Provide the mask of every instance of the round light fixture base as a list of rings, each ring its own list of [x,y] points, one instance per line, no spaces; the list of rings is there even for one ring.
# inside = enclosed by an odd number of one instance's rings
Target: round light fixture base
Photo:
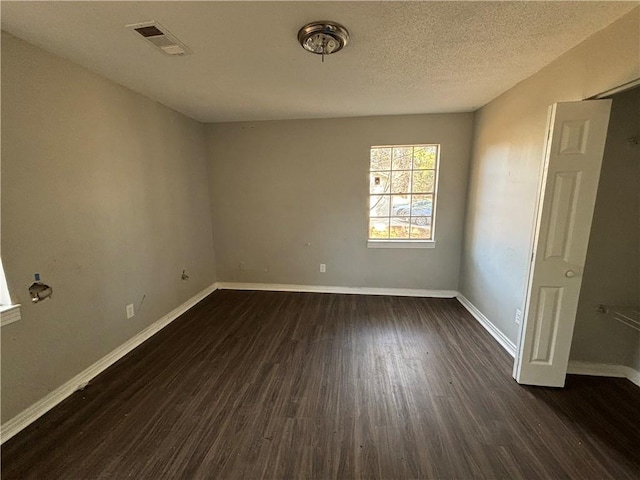
[[[332,54],[337,52],[346,46],[349,40],[349,33],[346,28],[341,25],[334,22],[326,21],[318,21],[307,24],[298,31],[298,40],[304,49],[312,53],[324,56]]]

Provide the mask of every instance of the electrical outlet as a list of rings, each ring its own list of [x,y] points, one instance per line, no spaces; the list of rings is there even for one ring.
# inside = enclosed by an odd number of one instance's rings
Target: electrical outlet
[[[320,271],[321,273],[325,273],[326,271],[326,264],[320,264]]]
[[[239,271],[243,271],[242,272],[246,271],[246,263],[244,262],[240,262],[239,265]]]
[[[126,306],[126,310],[127,318],[128,319],[132,318],[135,314],[134,311],[134,305],[132,304],[130,304]]]
[[[515,323],[519,325],[520,323],[521,325],[522,317],[522,312],[520,309],[516,309],[515,318]]]

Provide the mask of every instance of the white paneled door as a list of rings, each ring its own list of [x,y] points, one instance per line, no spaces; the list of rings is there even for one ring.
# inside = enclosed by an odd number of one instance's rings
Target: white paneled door
[[[514,378],[522,384],[560,387],[564,386],[579,296],[609,119],[611,99],[578,102],[558,103],[550,107],[549,124],[535,234],[524,319],[514,369]]]

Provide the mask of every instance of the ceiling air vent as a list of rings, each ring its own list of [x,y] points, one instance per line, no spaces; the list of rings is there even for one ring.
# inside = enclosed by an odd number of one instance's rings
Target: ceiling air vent
[[[126,28],[132,29],[167,55],[186,55],[191,53],[188,47],[181,42],[165,28],[161,26],[158,22],[152,21],[148,22],[126,25]]]

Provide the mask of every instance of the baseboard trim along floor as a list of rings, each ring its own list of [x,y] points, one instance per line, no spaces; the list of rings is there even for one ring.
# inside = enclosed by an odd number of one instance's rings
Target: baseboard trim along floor
[[[568,365],[568,374],[625,378],[636,385],[640,386],[640,373],[632,368],[624,365],[606,364],[576,361],[571,360]],[[462,294],[458,294],[456,297],[460,302],[471,314],[494,338],[505,350],[508,353],[514,358],[517,351],[517,346],[512,342],[474,305]]]
[[[514,359],[517,349],[516,345],[507,337],[476,307],[462,294],[458,293],[457,298],[458,300],[471,314],[494,338]]]
[[[453,298],[457,296],[458,292],[454,290],[405,289],[403,288],[378,288],[362,287],[328,286],[284,284],[251,283],[229,282],[220,282],[216,284],[218,289],[225,290],[285,291],[290,292],[323,293],[348,294],[371,295],[400,296],[442,298]]]
[[[8,421],[0,427],[1,433],[1,439],[0,443],[4,443],[57,405],[76,391],[82,389],[94,378],[169,324],[192,307],[216,290],[217,285],[213,284],[192,297],[182,304],[143,330],[120,346],[56,389]]]
[[[442,290],[325,286],[282,284],[219,282],[206,288],[163,317],[158,320],[104,357],[8,421],[0,427],[1,433],[0,443],[4,443],[76,391],[85,387],[91,380],[195,305],[216,290],[245,290],[348,294],[449,298],[456,298],[480,324],[511,356],[515,357],[517,347],[478,309],[465,297],[457,291]],[[568,368],[568,373],[573,374],[627,378],[640,387],[640,372],[624,365],[610,365],[571,361]]]
[[[567,373],[571,374],[595,376],[599,376],[623,378],[627,379],[636,385],[640,387],[640,372],[628,366],[612,364],[604,364],[588,362],[575,361],[571,360],[568,365],[568,369]]]
[[[2,478],[82,479],[87,478],[210,478],[214,479],[337,478],[409,479],[414,478],[637,478],[636,442],[640,421],[634,414],[638,398],[637,387],[622,378],[570,376],[571,387],[561,390],[519,386],[510,376],[513,361],[456,299],[284,292],[217,290],[89,383],[85,390],[75,393],[2,446]]]

